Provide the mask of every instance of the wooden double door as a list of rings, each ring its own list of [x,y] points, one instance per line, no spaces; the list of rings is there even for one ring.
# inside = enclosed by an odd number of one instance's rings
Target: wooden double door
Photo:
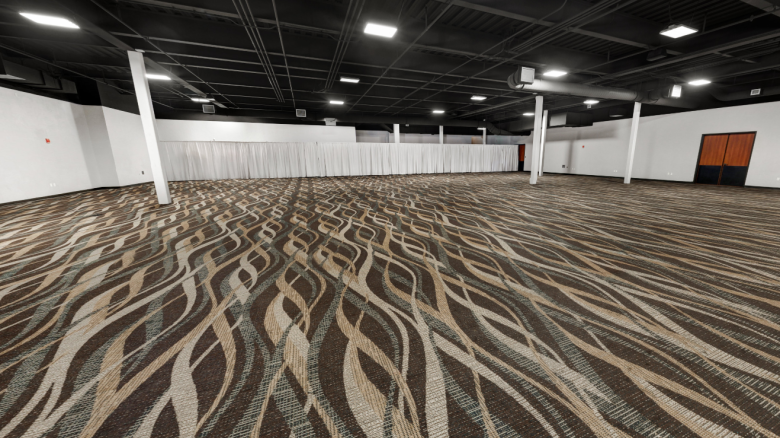
[[[695,181],[701,184],[707,184],[737,186],[744,186],[746,179],[756,133],[738,133],[736,134],[725,134],[707,135],[703,137]]]

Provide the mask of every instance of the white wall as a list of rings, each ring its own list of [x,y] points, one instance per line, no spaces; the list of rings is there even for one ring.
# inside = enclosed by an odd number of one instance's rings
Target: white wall
[[[753,153],[746,182],[747,186],[780,187],[780,102],[769,103],[689,112],[641,118],[636,151],[633,177],[660,180],[692,182],[695,174],[702,135],[738,132],[757,132]],[[623,177],[630,131],[631,119],[595,123],[593,127],[548,129],[545,149],[544,172]],[[530,169],[530,160],[526,160],[526,169]]]
[[[160,141],[213,141],[236,142],[357,142],[355,128],[346,126],[295,125],[192,120],[175,120],[157,119],[158,135]]]
[[[0,100],[4,107],[0,122],[0,203],[88,189],[93,187],[83,149],[84,145],[90,149],[92,144],[86,116],[81,106],[0,87]],[[46,138],[50,139],[51,143],[46,143]]]
[[[103,110],[113,156],[115,160],[115,168],[119,186],[131,185],[153,181],[150,159],[144,138],[140,116],[131,113],[103,107],[97,107]]]

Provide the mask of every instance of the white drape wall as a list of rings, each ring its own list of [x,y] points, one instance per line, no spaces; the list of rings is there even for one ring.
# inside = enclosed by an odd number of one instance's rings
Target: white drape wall
[[[516,171],[518,164],[518,149],[516,145],[446,144],[331,143],[247,143],[225,142],[160,142],[166,175],[169,181],[263,178],[287,178],[298,177],[378,175]]]

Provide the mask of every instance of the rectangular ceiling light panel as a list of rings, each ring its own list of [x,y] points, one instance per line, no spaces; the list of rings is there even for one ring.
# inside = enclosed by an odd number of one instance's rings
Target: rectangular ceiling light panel
[[[487,99],[487,97],[485,96],[478,96],[476,95],[471,97],[471,100],[478,101],[483,101]]]
[[[673,85],[671,89],[670,96],[672,98],[681,98],[682,96],[682,86],[680,85]]]
[[[389,26],[381,25],[373,23],[368,23],[365,28],[364,32],[368,34],[380,36],[388,38],[391,38],[396,34],[397,28]]]
[[[543,75],[549,77],[560,77],[564,76],[568,73],[567,72],[559,70],[551,70],[549,71],[544,73]]]
[[[328,103],[335,105],[342,105],[345,103],[342,101],[332,100]]]
[[[698,79],[700,80],[696,80],[689,82],[689,84],[695,86],[699,86],[706,85],[711,83],[711,81],[704,79]]]
[[[171,80],[169,79],[171,78],[166,75],[157,74],[147,73],[146,76],[148,79],[157,80]]]
[[[359,83],[360,79],[358,78],[346,77],[342,76],[340,79],[341,82],[354,83]]]
[[[61,17],[57,17],[37,14],[24,12],[19,13],[26,18],[36,23],[46,25],[69,28],[75,29],[79,29],[79,26],[67,19]]]
[[[678,38],[692,34],[698,32],[698,30],[681,24],[676,25],[672,25],[668,28],[660,32],[662,36],[663,35],[672,38]]]

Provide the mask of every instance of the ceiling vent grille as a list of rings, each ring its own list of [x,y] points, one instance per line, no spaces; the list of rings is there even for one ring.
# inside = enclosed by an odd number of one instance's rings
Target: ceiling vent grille
[[[752,89],[750,93],[751,96],[757,96],[761,95],[761,89],[759,88],[757,89]]]
[[[215,105],[205,104],[203,106],[202,104],[203,113],[210,114],[215,114]]]
[[[296,117],[301,117],[305,118],[306,116],[306,110],[304,109],[296,109]]]

